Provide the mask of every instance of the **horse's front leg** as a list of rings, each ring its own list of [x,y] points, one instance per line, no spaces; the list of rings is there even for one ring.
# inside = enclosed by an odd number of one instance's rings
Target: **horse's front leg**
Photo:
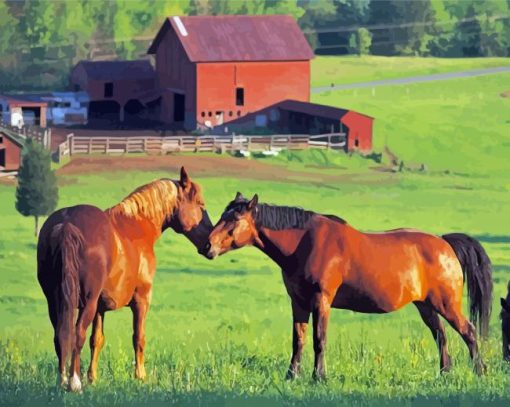
[[[321,380],[325,379],[325,373],[324,356],[326,344],[327,328],[331,304],[330,300],[326,294],[320,292],[315,294],[312,303],[313,329],[313,339],[315,356],[313,378],[316,380]]]
[[[136,293],[130,305],[133,313],[133,344],[135,355],[135,376],[137,379],[144,380],[146,376],[144,364],[145,333],[145,322],[150,302],[150,297],[151,289],[142,294]]]
[[[289,379],[294,379],[300,373],[300,365],[303,348],[305,344],[307,327],[309,322],[310,310],[302,307],[297,303],[295,299],[292,299],[293,325],[293,350],[290,364],[286,378]]]

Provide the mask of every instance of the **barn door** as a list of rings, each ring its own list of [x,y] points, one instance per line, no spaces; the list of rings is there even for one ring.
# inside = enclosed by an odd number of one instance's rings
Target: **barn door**
[[[185,95],[183,94],[174,93],[174,121],[177,122],[183,122],[185,118]]]

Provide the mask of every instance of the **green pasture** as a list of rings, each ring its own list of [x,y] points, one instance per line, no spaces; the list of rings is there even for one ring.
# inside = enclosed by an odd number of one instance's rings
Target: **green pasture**
[[[417,168],[423,163],[431,170],[446,170],[467,174],[508,174],[510,150],[510,98],[501,97],[501,93],[510,89],[510,73],[503,73],[472,78],[394,86],[383,86],[374,88],[324,92],[311,96],[314,102],[352,109],[374,117],[374,150],[382,152],[386,146],[407,166]]]
[[[100,381],[95,387],[85,387],[83,395],[64,394],[55,390],[56,365],[45,301],[36,281],[35,268],[35,241],[32,235],[33,221],[19,216],[13,206],[14,187],[0,186],[0,322],[0,403],[37,405],[49,402],[72,405],[83,404],[195,403],[234,404],[244,401],[271,403],[317,402],[323,404],[387,404],[400,403],[502,401],[510,397],[510,367],[502,363],[497,301],[510,277],[509,192],[506,178],[487,179],[480,177],[438,173],[388,173],[371,170],[369,161],[357,162],[359,158],[329,153],[314,162],[329,159],[337,164],[323,168],[324,173],[342,175],[342,181],[326,185],[320,181],[321,174],[311,171],[307,181],[266,182],[247,179],[199,178],[212,219],[217,219],[227,201],[239,190],[247,195],[258,192],[262,201],[292,204],[345,217],[354,226],[364,230],[379,230],[411,225],[435,233],[462,231],[472,234],[482,241],[494,263],[495,297],[490,340],[482,346],[490,371],[480,379],[472,373],[466,349],[460,338],[448,327],[449,345],[456,365],[450,374],[439,377],[436,346],[412,305],[390,316],[364,315],[340,310],[332,312],[327,356],[328,382],[316,384],[310,380],[313,354],[311,344],[307,346],[302,377],[291,383],[283,380],[290,353],[291,339],[290,305],[277,267],[254,248],[228,254],[212,262],[198,256],[192,246],[182,237],[168,231],[157,244],[158,270],[155,281],[153,302],[147,324],[147,365],[149,377],[146,383],[138,384],[132,379],[131,316],[128,309],[106,314],[106,344],[100,364]],[[94,174],[61,178],[60,206],[89,202],[104,208],[114,204],[137,186],[158,177],[169,176],[168,172]],[[305,153],[296,156],[304,161],[311,161],[312,157]],[[88,350],[84,351],[84,364],[89,360]],[[359,170],[352,172],[353,159]]]
[[[336,85],[378,80],[391,79],[424,75],[480,69],[510,65],[510,58],[442,58],[400,57],[368,56],[316,56],[312,63],[312,87],[329,86],[332,82]]]
[[[0,184],[0,404],[29,405],[99,405],[238,404],[409,405],[478,405],[483,402],[507,405],[510,399],[510,365],[501,361],[501,335],[499,325],[499,297],[505,294],[510,274],[510,99],[498,96],[510,87],[510,73],[476,78],[380,88],[329,92],[313,95],[313,101],[351,108],[376,117],[374,137],[375,152],[384,152],[386,145],[404,164],[403,171],[391,171],[390,154],[383,154],[381,163],[356,155],[315,151],[291,153],[259,160],[274,167],[274,180],[260,180],[246,172],[232,179],[214,173],[197,179],[203,186],[207,208],[214,222],[238,189],[247,196],[257,192],[261,201],[297,206],[341,216],[355,227],[368,232],[409,226],[438,234],[456,231],[467,233],[482,241],[494,264],[494,303],[489,340],[481,345],[488,368],[487,376],[476,377],[471,370],[467,350],[459,336],[448,327],[447,332],[454,368],[448,375],[439,375],[436,344],[412,305],[390,315],[367,315],[338,310],[332,311],[326,359],[328,376],[327,383],[311,382],[313,354],[309,329],[302,376],[291,383],[283,380],[291,352],[291,315],[289,301],[277,266],[253,248],[233,252],[211,262],[199,256],[187,240],[169,230],[157,243],[158,270],[155,281],[153,301],[147,322],[146,364],[148,376],[146,383],[136,383],[134,376],[130,309],[107,313],[105,323],[106,345],[101,356],[98,384],[85,387],[82,395],[68,394],[56,390],[56,364],[45,300],[36,280],[35,247],[32,219],[21,217],[14,209],[14,187]],[[459,70],[497,64],[502,60],[426,60],[395,58],[319,58],[314,61],[314,86],[329,75],[347,81],[382,79],[373,72],[385,71],[385,75],[405,76],[426,70]],[[82,175],[60,176],[60,207],[89,202],[104,209],[115,204],[136,187],[159,177],[177,177],[177,173],[137,171],[86,173],[85,167]],[[343,72],[319,74],[316,68],[327,61],[341,61]],[[89,364],[88,345],[83,352],[83,372]],[[283,180],[277,175],[281,168],[292,171]],[[367,63],[367,68],[351,65]]]

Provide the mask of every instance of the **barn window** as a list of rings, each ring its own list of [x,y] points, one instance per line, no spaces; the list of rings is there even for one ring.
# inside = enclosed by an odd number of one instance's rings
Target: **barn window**
[[[113,83],[111,82],[109,82],[104,84],[104,96],[105,98],[109,98],[113,96]]]
[[[0,144],[4,143],[3,142],[3,138],[4,137],[0,136]]]
[[[239,106],[244,106],[244,88],[236,88],[236,105]]]
[[[233,116],[233,112],[231,111],[229,111],[229,117],[232,117]]]
[[[357,147],[359,146],[359,140],[357,139],[356,138],[354,143],[356,148]]]
[[[205,115],[206,115],[204,111],[201,112],[201,117],[205,117]]]
[[[209,118],[210,117],[212,117],[212,113],[210,110],[208,113]]]

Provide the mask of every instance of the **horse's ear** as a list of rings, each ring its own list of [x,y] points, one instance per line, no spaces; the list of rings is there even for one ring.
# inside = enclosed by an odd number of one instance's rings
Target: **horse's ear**
[[[504,298],[500,298],[501,307],[507,312],[510,313],[510,305]]]
[[[258,196],[256,193],[251,200],[249,202],[247,208],[248,206],[248,210],[251,210],[257,205],[258,201]]]
[[[245,200],[244,196],[241,194],[243,193],[237,192],[234,200],[236,202],[240,202]]]
[[[183,166],[182,168],[181,166],[180,177],[180,183],[183,188],[186,189],[191,185],[191,180],[188,174]]]

